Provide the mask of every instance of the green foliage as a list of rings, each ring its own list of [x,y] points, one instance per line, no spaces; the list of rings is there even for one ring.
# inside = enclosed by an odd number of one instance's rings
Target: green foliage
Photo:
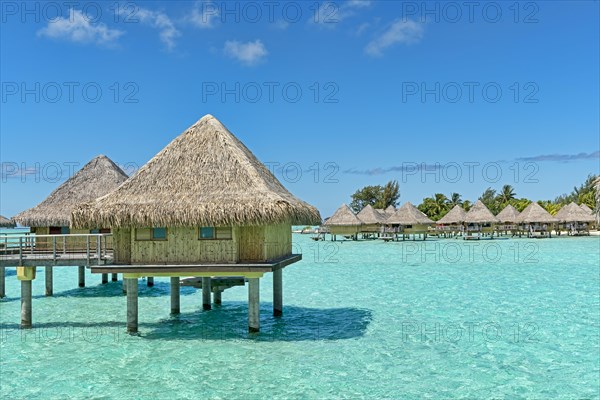
[[[450,205],[450,201],[445,195],[440,193],[436,193],[433,197],[424,198],[423,201],[417,208],[424,213],[429,216],[432,220],[436,221],[443,217],[446,213],[447,214],[452,207]]]
[[[354,212],[360,212],[365,206],[370,205],[375,208],[384,209],[391,205],[395,207],[400,197],[399,189],[399,185],[397,181],[393,180],[384,185],[366,186],[356,191],[351,197],[351,201],[350,206]]]
[[[367,186],[359,190],[352,195],[351,208],[358,213],[365,205],[370,204],[374,207],[383,209],[391,205],[396,206],[400,196],[398,181],[390,181],[384,186]],[[558,196],[554,201],[546,200],[537,202],[551,214],[555,215],[561,207],[571,202],[588,205],[592,209],[597,209],[597,196],[594,181],[597,177],[590,174],[582,185],[574,188],[571,193]],[[499,192],[491,188],[487,188],[479,198],[495,216],[509,204],[516,208],[521,213],[532,201],[525,198],[518,198],[513,187],[507,184],[502,186]],[[456,205],[463,207],[468,212],[472,205],[471,201],[462,199],[461,194],[454,192],[448,197],[441,193],[436,193],[432,196],[424,198],[418,209],[428,215],[432,220],[437,221],[445,215]]]
[[[596,189],[594,185],[594,180],[598,177],[590,173],[585,181],[585,182],[578,187],[574,187],[572,192],[569,194],[563,194],[555,198],[554,203],[561,205],[565,205],[574,202],[578,204],[587,204],[590,208],[595,209],[596,205]]]

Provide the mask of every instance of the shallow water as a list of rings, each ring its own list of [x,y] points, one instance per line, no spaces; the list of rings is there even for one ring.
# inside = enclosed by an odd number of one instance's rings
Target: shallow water
[[[41,267],[33,284],[33,330],[19,331],[20,290],[14,269],[7,270],[7,298],[0,300],[0,381],[2,398],[105,398],[142,399],[165,398],[484,398],[599,398],[600,386],[600,237],[535,240],[522,239],[467,242],[457,240],[393,243],[367,242],[312,242],[307,235],[294,235],[295,248],[302,251],[304,260],[284,270],[284,317],[275,319],[271,314],[271,275],[261,280],[261,334],[247,334],[247,289],[239,286],[223,293],[223,305],[203,313],[199,291],[182,287],[181,316],[169,317],[169,278],[157,278],[153,289],[140,282],[140,336],[125,335],[125,302],[120,282],[101,285],[99,275],[87,274],[85,289],[77,288],[77,268],[54,268],[54,297],[44,297],[44,271]]]

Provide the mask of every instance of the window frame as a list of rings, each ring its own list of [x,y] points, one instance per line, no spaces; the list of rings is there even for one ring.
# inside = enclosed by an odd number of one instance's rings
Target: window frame
[[[142,228],[135,228],[135,241],[167,241],[168,239],[168,228],[166,227],[144,227]],[[138,236],[138,230],[140,229],[149,229],[150,231],[150,237],[147,239],[140,239]],[[163,238],[155,238],[154,235],[154,230],[156,229],[164,229],[165,231],[165,237]]]
[[[233,227],[231,226],[223,226],[219,227],[215,226],[201,226],[197,228],[196,236],[199,241],[223,240],[233,240]],[[211,238],[202,238],[201,235],[202,228],[212,228],[213,230],[213,237]],[[229,237],[227,238],[219,238],[217,234],[218,229],[225,229],[229,229]]]

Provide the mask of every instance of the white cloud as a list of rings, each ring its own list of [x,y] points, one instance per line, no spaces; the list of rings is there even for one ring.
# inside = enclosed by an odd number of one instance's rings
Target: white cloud
[[[228,56],[237,60],[246,65],[254,65],[258,63],[268,55],[268,51],[262,42],[258,39],[253,42],[251,41],[244,43],[237,41],[226,41],[224,48],[224,53]]]
[[[343,2],[338,2],[330,1],[322,2],[316,12],[311,17],[310,21],[314,24],[326,27],[332,28],[344,20],[357,14],[357,10],[366,8],[372,5],[372,0],[350,0]]]
[[[175,26],[172,20],[165,14],[159,11],[155,11],[139,8],[133,17],[138,19],[142,23],[150,26],[159,30],[160,39],[169,50],[171,50],[176,46],[175,39],[181,35],[180,31]]]
[[[366,22],[359,25],[355,32],[356,36],[361,36],[365,31],[369,29],[371,24]]]
[[[115,29],[109,29],[105,23],[92,24],[80,10],[70,9],[69,18],[62,18],[60,17],[48,22],[48,25],[38,31],[38,35],[59,39],[63,39],[81,43],[111,44],[119,38],[125,32]]]
[[[216,22],[219,18],[219,8],[216,2],[209,1],[203,1],[196,4],[192,10],[190,14],[186,19],[188,21],[193,25],[201,29],[207,29],[214,28]]]
[[[370,41],[365,49],[366,53],[373,56],[381,56],[384,50],[396,44],[410,44],[418,42],[422,39],[424,31],[423,25],[411,20],[397,19],[379,36]]]

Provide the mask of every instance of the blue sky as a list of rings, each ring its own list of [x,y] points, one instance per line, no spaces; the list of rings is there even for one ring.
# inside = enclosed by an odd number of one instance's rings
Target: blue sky
[[[402,200],[417,203],[436,192],[460,192],[465,199],[475,199],[487,188],[513,184],[518,196],[550,200],[600,171],[599,72],[599,2],[478,2],[470,8],[464,2],[356,1],[332,2],[147,2],[81,2],[71,8],[62,3],[2,2],[0,79],[2,83],[0,156],[2,163],[0,214],[11,216],[40,202],[67,177],[71,166],[81,166],[100,153],[129,168],[146,162],[182,131],[207,113],[215,115],[263,161],[273,167],[277,176],[293,194],[317,206],[327,217],[359,187],[399,180]]]

